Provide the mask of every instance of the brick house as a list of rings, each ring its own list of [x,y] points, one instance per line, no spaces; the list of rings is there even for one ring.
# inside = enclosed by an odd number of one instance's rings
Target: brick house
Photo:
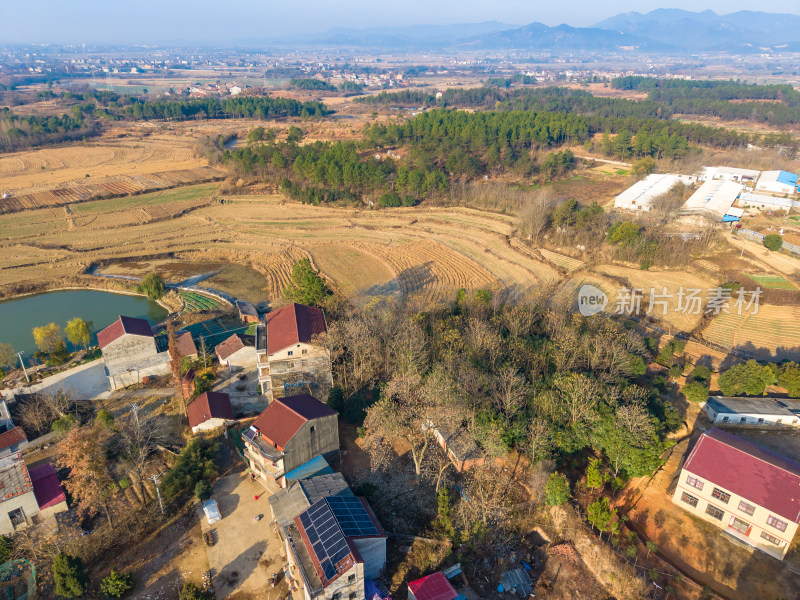
[[[43,519],[53,519],[55,514],[67,510],[66,497],[54,468],[48,462],[29,471],[20,453],[17,452],[0,458],[0,520],[0,533],[8,534],[36,523]]]
[[[146,320],[119,315],[119,319],[97,334],[98,343],[103,355],[106,373],[112,390],[140,382],[144,376],[165,375],[170,373],[170,359],[168,351],[159,352],[150,323]]]
[[[269,400],[301,392],[306,392],[323,398],[332,384],[330,353],[319,340],[327,331],[324,313],[319,308],[293,303],[266,315],[266,323],[256,326],[256,352],[259,382],[263,393]]]
[[[322,457],[327,461],[337,460],[339,456],[338,413],[309,395],[299,395],[274,400],[255,420],[242,436],[245,444],[245,457],[256,474],[266,480],[277,482],[281,487],[285,487],[287,474],[313,460]]]
[[[722,430],[714,428],[702,434],[683,465],[672,500],[675,504],[721,529],[729,535],[778,559],[783,559],[792,541],[800,521],[800,464],[765,449],[758,445]]]
[[[284,527],[287,555],[292,573],[302,582],[304,599],[309,600],[365,600],[365,580],[378,578],[386,565],[386,536],[365,498],[338,495],[319,500]]]

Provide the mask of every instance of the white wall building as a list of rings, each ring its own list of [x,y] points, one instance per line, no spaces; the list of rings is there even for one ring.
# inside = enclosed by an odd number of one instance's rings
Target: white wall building
[[[704,167],[698,179],[701,181],[720,180],[735,182],[745,184],[754,182],[759,177],[760,171],[749,169],[743,169],[731,167],[718,166],[716,167]]]
[[[792,208],[794,203],[791,198],[784,198],[746,192],[743,192],[738,201],[738,205],[748,208],[756,208],[764,210],[784,210],[788,211]]]
[[[756,187],[757,190],[775,193],[786,194],[793,194],[797,192],[798,178],[797,174],[779,170],[765,171],[758,180]]]
[[[779,425],[800,427],[800,418],[786,407],[781,406],[770,398],[714,397],[709,397],[703,408],[713,423],[724,425],[744,425],[767,426]]]
[[[616,197],[614,205],[617,209],[636,211],[651,211],[653,200],[667,193],[679,182],[689,186],[696,181],[696,177],[671,174],[651,174],[624,191]]]

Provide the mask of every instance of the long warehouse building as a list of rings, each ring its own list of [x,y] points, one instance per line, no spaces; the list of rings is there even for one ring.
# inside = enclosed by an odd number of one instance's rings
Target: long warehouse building
[[[616,197],[614,207],[620,209],[634,211],[642,211],[646,212],[651,210],[653,201],[657,198],[667,193],[679,182],[689,186],[696,181],[696,177],[671,174],[651,174],[624,191]]]

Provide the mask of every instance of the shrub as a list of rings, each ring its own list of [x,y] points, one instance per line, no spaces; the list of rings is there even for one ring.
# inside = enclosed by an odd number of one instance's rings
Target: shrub
[[[402,205],[406,207],[410,207],[415,206],[418,202],[417,198],[413,196],[407,195],[402,198]]]
[[[194,495],[201,501],[207,500],[211,497],[212,493],[212,488],[208,481],[204,479],[197,482],[194,488]]]
[[[121,598],[126,592],[132,588],[133,582],[133,577],[131,573],[120,573],[112,570],[109,575],[101,581],[101,590],[104,595],[109,598]]]
[[[586,474],[587,482],[587,486],[590,488],[598,488],[602,487],[604,483],[604,479],[601,467],[601,460],[596,458],[591,460],[587,468]]]
[[[64,434],[71,430],[76,424],[76,420],[74,416],[70,415],[66,415],[55,420],[52,424],[52,428],[53,432],[60,434]]]
[[[569,482],[566,475],[554,471],[550,476],[545,487],[545,496],[544,500],[546,505],[553,506],[561,505],[567,502],[570,496],[570,489]]]
[[[711,371],[708,367],[700,365],[695,367],[690,374],[691,379],[695,381],[709,382],[711,378]]]
[[[397,193],[391,192],[383,195],[379,197],[378,202],[378,206],[383,207],[398,207],[402,205],[402,201],[400,197]]]
[[[767,386],[776,382],[775,374],[770,367],[760,365],[756,360],[751,360],[735,365],[720,375],[719,380],[719,388],[725,396],[756,395],[763,394]]]
[[[81,596],[85,594],[89,587],[89,580],[85,573],[81,559],[61,552],[57,555],[54,560],[52,569],[56,593],[67,598],[73,598]]]
[[[616,534],[620,526],[616,521],[617,510],[610,507],[610,501],[608,497],[604,497],[599,499],[587,507],[587,518],[590,524],[602,532],[609,531]]]
[[[700,403],[706,401],[709,395],[709,389],[706,383],[699,381],[692,381],[684,386],[682,391],[686,398],[691,402]]]
[[[763,243],[765,247],[772,251],[777,251],[781,249],[783,242],[781,235],[777,234],[769,234],[764,237]]]
[[[682,375],[683,371],[683,366],[678,363],[674,363],[670,368],[668,372],[669,376],[676,379]]]
[[[156,273],[148,273],[142,280],[139,286],[139,291],[147,296],[149,299],[154,301],[160,299],[164,294],[166,289],[163,279]]]
[[[332,294],[324,279],[316,272],[311,264],[309,259],[303,258],[293,265],[291,278],[291,282],[284,290],[284,296],[286,300],[293,301],[303,304],[310,305],[318,305],[328,296]]]
[[[779,377],[779,382],[782,387],[786,389],[789,396],[794,397],[800,397],[800,365],[794,362],[787,362],[781,369]]]
[[[164,477],[161,484],[161,491],[168,500],[185,490],[193,489],[199,480],[210,480],[217,475],[217,468],[215,462],[215,457],[219,446],[202,439],[195,439],[190,442],[181,452],[176,463],[167,473]]]
[[[626,246],[630,245],[638,239],[640,235],[640,227],[634,223],[626,221],[621,221],[612,226],[608,232],[607,237],[608,242],[612,244]]]
[[[179,594],[179,600],[214,600],[213,594],[207,590],[202,590],[192,583],[185,583]]]
[[[96,414],[96,422],[102,425],[107,429],[112,430],[114,425],[114,417],[108,410],[102,409]]]

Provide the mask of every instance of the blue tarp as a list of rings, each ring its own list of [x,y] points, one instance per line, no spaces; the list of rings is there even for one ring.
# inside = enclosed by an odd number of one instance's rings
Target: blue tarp
[[[365,600],[389,600],[388,596],[382,592],[377,583],[371,580],[365,579]]]
[[[738,222],[741,218],[736,216],[726,214],[725,216],[724,214],[722,221],[723,223],[730,222]]]
[[[324,474],[333,474],[333,471],[327,462],[321,455],[303,464],[289,472],[285,475],[287,487],[292,482]]]

